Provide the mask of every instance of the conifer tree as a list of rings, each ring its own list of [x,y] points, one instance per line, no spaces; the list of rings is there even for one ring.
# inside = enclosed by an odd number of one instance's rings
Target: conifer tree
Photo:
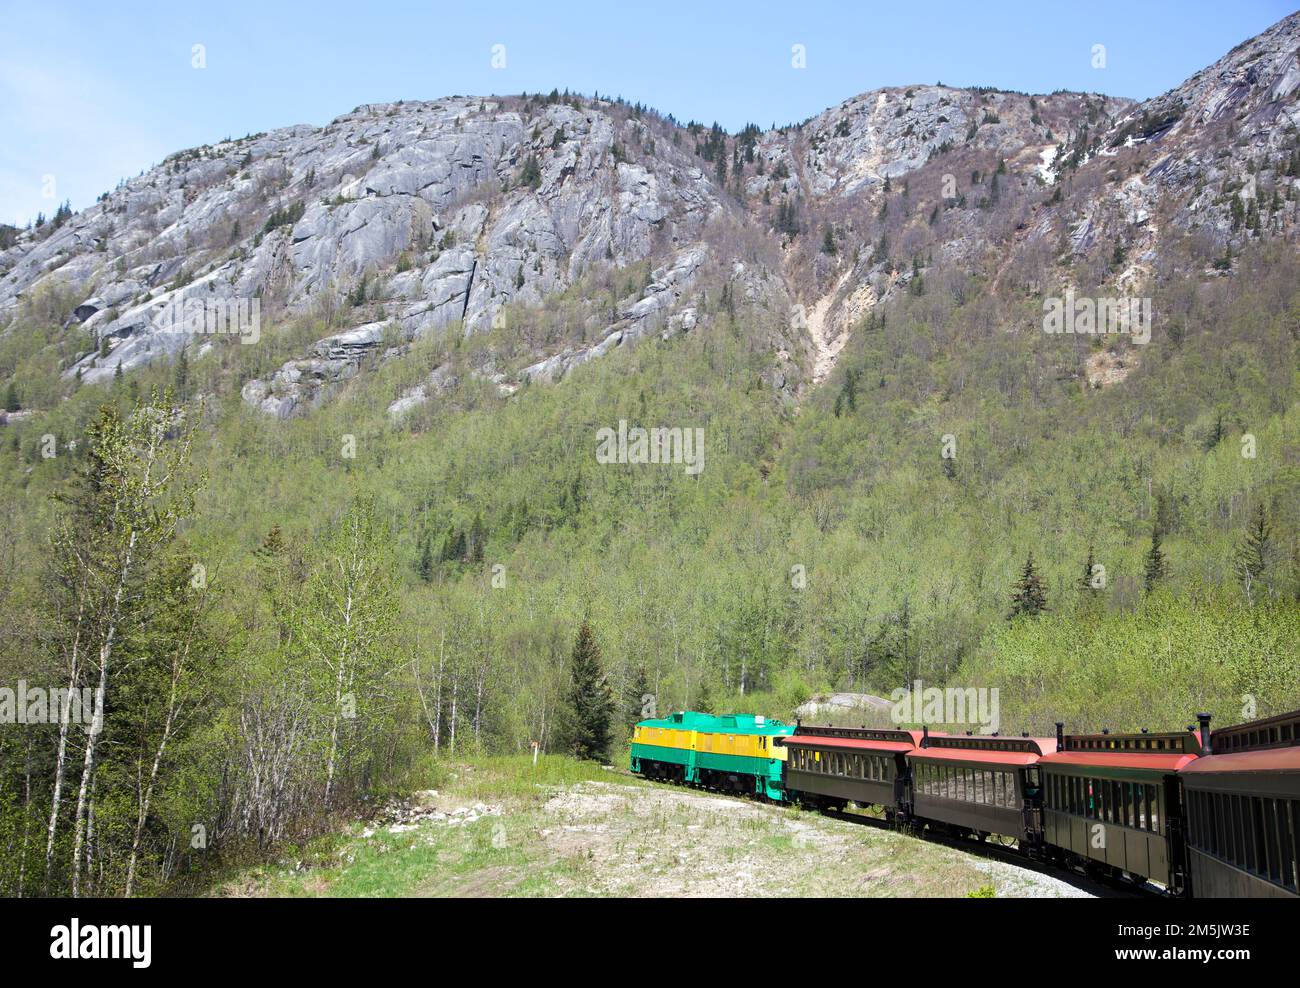
[[[643,664],[635,669],[627,687],[624,712],[626,725],[629,730],[639,721],[654,714],[653,710],[648,711],[646,697],[653,697],[647,670]]]
[[[470,562],[481,563],[484,558],[484,544],[486,539],[484,525],[480,512],[475,517],[470,530],[468,544],[468,557]]]
[[[1238,571],[1244,593],[1249,604],[1253,605],[1257,589],[1264,579],[1272,553],[1271,531],[1265,506],[1261,504],[1257,508],[1255,520],[1248,531],[1246,539],[1238,552]]]
[[[1019,580],[1016,584],[1012,600],[1012,608],[1009,619],[1023,616],[1035,617],[1047,610],[1047,597],[1045,585],[1035,568],[1032,551],[1028,555]]]
[[[433,579],[434,567],[434,561],[430,537],[426,534],[423,543],[417,569],[418,574],[424,582],[429,582]]]
[[[584,620],[577,635],[571,656],[570,683],[566,699],[564,738],[568,751],[577,758],[597,760],[606,757],[611,740],[611,724],[615,707],[614,701],[601,660],[601,652],[588,621]]]
[[[1167,574],[1167,566],[1164,554],[1161,547],[1162,541],[1161,527],[1158,523],[1153,526],[1151,543],[1145,557],[1144,572],[1144,592],[1149,594],[1164,580]]]
[[[1084,564],[1079,585],[1079,589],[1085,592],[1085,594],[1094,593],[1100,590],[1101,588],[1093,584],[1093,573],[1095,565],[1094,548],[1090,543],[1086,560]]]

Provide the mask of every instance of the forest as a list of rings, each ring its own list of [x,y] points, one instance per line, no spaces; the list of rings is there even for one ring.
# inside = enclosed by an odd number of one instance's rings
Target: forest
[[[339,816],[418,781],[433,762],[459,754],[570,751],[617,760],[645,706],[786,716],[815,693],[844,689],[883,695],[913,681],[1000,689],[1004,730],[1182,728],[1203,708],[1223,724],[1300,706],[1300,272],[1293,250],[1267,245],[1240,255],[1234,278],[1170,273],[1154,291],[1155,330],[1124,381],[1090,388],[1077,369],[1108,340],[1043,334],[1034,298],[988,294],[979,275],[944,270],[862,319],[830,379],[797,406],[764,384],[773,313],[735,303],[713,283],[697,329],[667,342],[652,338],[508,397],[470,372],[485,349],[510,350],[499,332],[420,339],[400,361],[375,361],[311,413],[277,422],[244,405],[240,385],[328,330],[312,316],[273,324],[252,347],[233,340],[93,386],[64,379],[58,369],[80,342],[57,288],[36,293],[0,344],[7,414],[0,436],[0,685],[92,690],[101,700],[88,723],[0,724],[0,895],[134,895],[202,889],[221,868],[309,838]],[[597,434],[625,420],[637,427],[703,429],[706,468],[695,475],[674,464],[597,462]],[[386,408],[404,390],[443,364],[462,370],[455,390],[395,421]],[[563,300],[512,319],[511,334],[545,333]],[[583,731],[581,701],[613,706],[607,737]]]

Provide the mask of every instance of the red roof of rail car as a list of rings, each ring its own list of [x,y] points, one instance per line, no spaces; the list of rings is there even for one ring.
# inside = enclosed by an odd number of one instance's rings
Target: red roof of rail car
[[[913,759],[958,762],[996,763],[1021,766],[1034,764],[1055,750],[1056,742],[1054,738],[1027,738],[1036,743],[1043,754],[1031,751],[1000,750],[996,748],[969,748],[942,746],[919,747],[909,755]]]
[[[911,752],[919,743],[922,735],[921,731],[907,731],[913,741],[895,741],[867,738],[846,738],[809,734],[794,734],[782,739],[786,746],[801,744],[808,747],[901,752]]]
[[[1197,759],[1198,755],[1179,752],[1083,751],[1069,750],[1043,756],[1042,761],[1047,764],[1077,767],[1106,767],[1138,769],[1161,772],[1177,772]]]
[[[812,748],[826,748],[904,752],[909,752],[915,750],[915,744],[901,741],[889,741],[869,739],[841,738],[793,735],[784,739],[784,745],[788,747],[801,745]]]
[[[1196,759],[1183,770],[1184,774],[1200,774],[1220,772],[1291,772],[1300,771],[1300,745],[1252,750],[1205,756]]]

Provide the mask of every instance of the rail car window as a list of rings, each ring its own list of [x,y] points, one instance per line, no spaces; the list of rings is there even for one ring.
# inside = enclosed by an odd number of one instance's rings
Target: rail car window
[[[1195,791],[1188,794],[1195,826],[1192,843],[1198,849],[1260,878],[1293,891],[1300,889],[1300,869],[1297,862],[1295,828],[1300,821],[1300,802],[1253,796],[1243,796]]]

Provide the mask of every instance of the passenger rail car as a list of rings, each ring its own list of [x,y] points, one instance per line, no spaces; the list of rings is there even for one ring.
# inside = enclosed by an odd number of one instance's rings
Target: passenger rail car
[[[912,801],[910,813],[916,824],[981,839],[992,834],[1017,838],[1024,850],[1035,853],[1042,840],[1042,799],[1038,765],[1042,757],[1056,751],[1055,739],[988,735],[932,735],[926,730],[918,748],[910,753]]]
[[[786,787],[788,797],[822,809],[843,810],[849,801],[861,806],[880,805],[888,819],[894,820],[899,807],[907,804],[909,775],[907,757],[917,746],[921,732],[890,729],[807,727],[797,723],[795,733],[779,742],[788,752],[786,763]]]
[[[1211,732],[1208,713],[1184,733],[1066,734],[1058,722],[1055,738],[952,735],[912,730],[794,726],[748,714],[722,717],[687,712],[636,724],[630,758],[632,770],[646,776],[797,802],[825,810],[842,810],[849,804],[880,807],[894,825],[984,839],[991,834],[1014,838],[1023,853],[1049,863],[1127,881],[1162,884],[1171,895],[1300,897],[1300,711]]]
[[[1300,897],[1300,867],[1296,859],[1300,839],[1300,711],[1214,731],[1211,735],[1211,753],[1183,769],[1181,776],[1187,809],[1189,882],[1195,897]]]
[[[1040,760],[1044,789],[1044,842],[1062,851],[1065,863],[1112,876],[1155,880],[1177,895],[1185,885],[1183,809],[1179,774],[1200,755],[1209,738],[1209,715],[1201,715],[1200,737],[1193,728],[1186,733],[1067,735],[1059,722],[1057,752]]]

